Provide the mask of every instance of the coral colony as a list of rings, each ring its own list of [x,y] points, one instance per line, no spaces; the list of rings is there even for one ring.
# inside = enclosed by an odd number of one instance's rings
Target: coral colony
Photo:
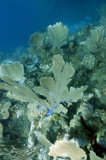
[[[46,32],[36,32],[30,36],[29,47],[20,55],[22,55],[19,61],[14,61],[8,62],[9,60],[0,63],[0,159],[7,160],[18,160],[22,159],[37,160],[82,160],[82,159],[89,160],[106,160],[106,105],[105,107],[106,101],[106,24],[103,23],[98,26],[89,25],[85,27],[79,32],[71,34],[68,34],[68,27],[59,22],[48,26]]]

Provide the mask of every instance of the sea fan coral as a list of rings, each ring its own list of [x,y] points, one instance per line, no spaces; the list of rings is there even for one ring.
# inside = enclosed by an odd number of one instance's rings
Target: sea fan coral
[[[63,57],[59,55],[55,55],[53,58],[53,65],[51,69],[54,76],[54,78],[52,77],[44,77],[40,79],[40,86],[34,88],[33,91],[28,87],[23,84],[24,85],[21,85],[18,83],[10,79],[10,76],[1,76],[1,79],[5,82],[0,82],[0,88],[8,91],[7,96],[16,100],[18,100],[22,102],[28,102],[36,107],[39,106],[47,111],[47,117],[55,112],[58,113],[62,112],[66,113],[67,111],[67,110],[62,103],[69,103],[76,102],[83,97],[83,91],[87,90],[86,89],[86,86],[83,86],[79,88],[70,87],[70,89],[69,90],[67,86],[70,81],[75,71],[71,64],[67,63],[64,62]],[[44,99],[40,98],[39,98],[38,94],[39,95],[44,97]]]
[[[73,75],[75,71],[71,64],[65,63],[62,57],[63,56],[57,55],[56,54],[53,58],[53,65],[51,69],[54,75],[54,78],[50,77],[45,77],[40,79],[40,85],[39,87],[35,87],[35,92],[40,95],[44,96],[46,99],[43,104],[47,108],[48,112],[47,115],[50,115],[54,113],[54,112],[58,113],[62,112],[66,113],[67,111],[67,109],[61,104],[65,102],[67,103],[76,102],[83,97],[83,91],[87,90],[86,89],[86,85],[85,87],[83,86],[79,88],[70,87],[70,89],[69,90],[67,86],[69,82],[70,82]]]
[[[58,48],[66,44],[68,42],[66,42],[68,35],[68,28],[65,26],[60,22],[58,23],[57,23],[54,25],[49,25],[48,28],[48,35],[47,40],[53,47],[57,47]]]
[[[70,141],[63,140],[59,141],[56,141],[56,143],[50,147],[50,150],[49,155],[54,157],[55,158],[58,156],[65,156],[69,157],[73,160],[81,160],[82,158],[86,158],[86,155],[84,151],[80,148],[78,146],[76,143],[77,142]]]
[[[105,27],[101,25],[102,26],[96,27],[97,28],[93,29],[90,31],[90,35],[87,39],[85,44],[87,48],[88,51],[92,53],[104,52],[103,51],[105,50],[106,52],[106,31]]]
[[[0,77],[6,76],[7,77],[10,79],[14,80],[12,81],[17,81],[21,82],[25,80],[24,73],[24,68],[22,64],[21,65],[18,61],[14,61],[16,62],[5,64],[1,64],[0,69]]]

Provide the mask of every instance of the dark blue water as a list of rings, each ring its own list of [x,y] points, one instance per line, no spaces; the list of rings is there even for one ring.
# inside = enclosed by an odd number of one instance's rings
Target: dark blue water
[[[0,0],[0,51],[8,51],[14,48],[22,46],[26,46],[28,45],[28,41],[30,34],[34,33],[35,31],[39,31],[45,29],[49,24],[53,24],[60,21],[64,23],[64,24],[68,26],[70,32],[72,32],[79,28],[80,28],[84,25],[88,24],[97,19],[97,15],[96,11],[98,7],[102,4],[103,0]]]

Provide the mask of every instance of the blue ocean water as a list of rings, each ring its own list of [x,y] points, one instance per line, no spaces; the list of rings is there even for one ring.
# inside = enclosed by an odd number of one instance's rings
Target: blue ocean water
[[[8,52],[15,48],[22,46],[24,46],[24,47],[28,45],[29,36],[33,33],[37,31],[40,31],[46,28],[49,24],[53,24],[60,21],[64,24],[68,26],[70,32],[72,32],[86,24],[91,23],[97,19],[97,13],[96,11],[100,6],[104,0],[53,0],[0,0],[0,52],[4,51]]]

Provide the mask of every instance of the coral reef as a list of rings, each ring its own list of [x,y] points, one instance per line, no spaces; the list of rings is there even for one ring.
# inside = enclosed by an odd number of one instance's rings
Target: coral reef
[[[85,87],[76,88],[70,87],[69,91],[67,87],[67,86],[70,81],[71,81],[71,77],[72,77],[74,73],[74,69],[71,65],[71,64],[65,63],[62,57],[63,56],[57,55],[53,57],[53,65],[51,71],[53,72],[54,76],[54,81],[52,77],[44,77],[40,79],[40,86],[34,88],[32,92],[30,88],[29,88],[24,85],[23,86],[14,81],[9,77],[1,74],[1,79],[7,83],[0,82],[0,88],[3,89],[8,90],[7,96],[10,98],[11,98],[25,102],[34,103],[32,104],[36,107],[39,106],[46,109],[48,111],[47,115],[50,115],[54,113],[54,112],[58,113],[62,112],[66,113],[67,111],[67,109],[61,104],[64,103],[76,102],[83,97],[83,91],[87,90],[86,89],[86,85]],[[13,75],[12,77],[17,77],[16,73],[15,71],[15,76],[14,76],[14,72],[10,70],[10,74],[11,72]],[[37,94],[41,95],[41,96],[45,97],[45,100],[38,97]],[[9,67],[11,66],[12,68],[12,63]],[[2,69],[2,64],[1,67]],[[16,80],[15,78],[13,79]],[[57,69],[58,67],[58,71]]]
[[[60,22],[59,22],[54,25],[50,25],[47,27],[47,31],[43,33],[42,32],[40,33],[35,33],[30,36],[30,41],[29,39],[30,48],[29,46],[28,51],[32,54],[36,55],[38,57],[38,61],[41,63],[46,64],[50,63],[52,58],[54,54],[59,54],[61,52],[62,54],[62,46],[66,45],[67,44],[68,34],[68,28],[65,26]]]
[[[97,26],[90,24],[77,33],[68,34],[68,28],[60,22],[56,23],[56,24],[48,26],[46,32],[36,32],[30,36],[29,44],[31,45],[27,48],[25,53],[21,56],[19,61],[10,60],[8,59],[0,64],[0,160],[18,160],[22,159],[24,160],[28,159],[35,160],[51,160],[55,159],[57,160],[70,159],[74,160],[76,159],[80,160],[83,158],[87,160],[105,160],[106,154],[106,79],[106,27],[104,23],[101,23]],[[103,11],[102,15],[106,15]]]

